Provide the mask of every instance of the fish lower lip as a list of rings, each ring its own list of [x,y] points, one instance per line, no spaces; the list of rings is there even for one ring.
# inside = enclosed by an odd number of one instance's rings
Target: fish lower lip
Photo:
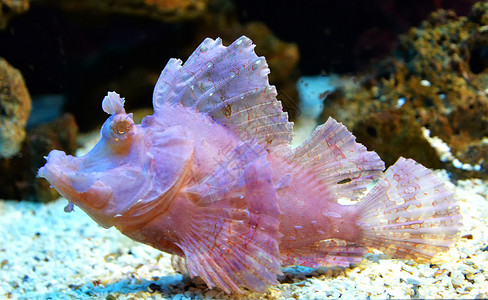
[[[44,178],[48,181],[60,192],[60,189],[65,190],[69,186],[70,182],[69,174],[75,171],[75,165],[73,161],[64,152],[60,151],[56,151],[52,150],[46,158],[47,161],[45,165],[38,170],[37,177]]]
[[[64,173],[64,172],[60,171],[57,167],[50,163],[47,163],[47,164],[39,169],[37,176],[38,177],[44,178],[50,182],[52,186],[57,186],[59,185],[67,182],[68,178]]]
[[[46,168],[46,166],[44,166],[39,169],[36,177],[39,178],[43,178],[47,179],[49,175],[48,176],[49,171]]]

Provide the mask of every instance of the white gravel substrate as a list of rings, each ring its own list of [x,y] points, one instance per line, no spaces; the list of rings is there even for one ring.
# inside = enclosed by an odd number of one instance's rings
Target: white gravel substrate
[[[488,298],[488,249],[484,250],[488,245],[488,195],[487,182],[479,180],[467,180],[456,183],[456,194],[460,201],[465,224],[459,240],[449,252],[436,256],[430,264],[420,264],[410,261],[383,258],[380,253],[371,253],[357,266],[350,268],[328,268],[312,269],[297,267],[284,269],[285,276],[280,276],[281,285],[270,287],[265,294],[252,293],[240,296],[228,296],[218,290],[209,290],[204,284],[190,280],[173,271],[170,264],[170,256],[144,245],[134,242],[112,229],[104,230],[79,209],[69,214],[62,211],[67,202],[63,199],[47,204],[11,201],[0,201],[0,298],[15,299],[194,299],[231,298],[254,299],[311,299],[334,298],[348,299],[427,298]],[[440,176],[447,177],[441,172],[437,172]]]

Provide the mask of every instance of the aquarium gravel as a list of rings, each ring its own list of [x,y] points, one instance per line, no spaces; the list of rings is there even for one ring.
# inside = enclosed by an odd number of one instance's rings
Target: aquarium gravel
[[[459,240],[451,250],[435,257],[433,261],[421,264],[410,260],[387,259],[379,251],[368,254],[359,265],[348,268],[319,268],[291,267],[283,269],[284,275],[279,277],[280,285],[270,287],[265,294],[254,293],[237,296],[229,296],[219,290],[210,290],[201,282],[183,277],[172,269],[170,255],[130,240],[113,228],[106,230],[99,226],[77,207],[72,213],[65,213],[63,209],[67,202],[64,198],[48,204],[12,201],[0,201],[0,298],[15,299],[209,299],[258,299],[310,299],[333,298],[355,299],[378,298],[488,298],[488,283],[486,279],[488,267],[488,196],[487,181],[477,180],[458,181],[455,187],[456,195],[460,199],[464,226]],[[81,140],[86,146],[77,153],[82,154],[96,142],[97,135],[91,135]],[[447,173],[437,170],[437,175],[447,180]]]

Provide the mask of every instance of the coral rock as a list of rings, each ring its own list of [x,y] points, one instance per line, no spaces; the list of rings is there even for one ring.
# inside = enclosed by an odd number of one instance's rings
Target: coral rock
[[[94,11],[104,13],[115,13],[136,16],[147,17],[171,22],[192,19],[203,15],[207,9],[208,0],[124,0],[115,2],[108,0],[69,1],[64,1],[42,0],[42,2],[58,6],[68,11]]]
[[[20,72],[9,64],[6,60],[0,58],[0,157],[8,158],[13,156],[19,151],[21,144],[25,137],[25,127],[31,108],[31,99],[23,78]]]
[[[16,15],[20,14],[28,10],[29,8],[29,0],[0,0],[0,29],[5,29],[10,18],[11,18]]]
[[[47,155],[50,149],[57,147],[64,149],[70,153],[74,153],[77,147],[76,137],[77,137],[78,128],[73,116],[69,114],[66,114],[51,122],[38,125],[28,131],[27,136],[18,154],[8,159],[0,158],[0,192],[0,199],[10,199],[25,200],[47,202],[58,198],[59,194],[53,189],[43,180],[36,178],[37,171],[45,162],[43,156]]]
[[[385,161],[386,164],[391,165],[395,162],[399,153],[418,161],[426,162],[426,166],[432,168],[441,168],[441,162],[437,154],[422,134],[421,127],[415,120],[414,116],[397,111],[386,111],[383,112],[371,114],[357,122],[353,132],[359,140],[369,140],[368,146],[376,150]],[[405,127],[410,127],[406,131]]]
[[[337,92],[327,99],[325,114],[334,116],[349,126],[353,127],[359,141],[370,147],[374,146],[382,158],[391,163],[399,156],[415,157],[421,163],[434,167],[431,154],[434,149],[426,143],[419,126],[429,129],[431,136],[437,136],[449,146],[456,163],[449,161],[442,165],[458,177],[465,178],[473,177],[488,178],[486,163],[488,159],[484,138],[488,135],[488,98],[486,93],[488,84],[488,58],[485,53],[488,40],[488,1],[475,3],[471,14],[467,17],[459,17],[452,11],[440,10],[434,13],[418,27],[414,28],[399,38],[399,43],[394,56],[378,64],[374,70],[359,78],[359,85],[353,93]],[[380,114],[383,120],[392,120],[393,129],[389,130],[386,123],[380,122],[380,127],[386,130],[377,132],[378,136],[374,137],[367,133],[367,128],[377,128]],[[410,116],[404,118],[400,127],[394,125],[399,112]],[[404,145],[393,143],[379,146],[381,139],[391,141],[396,140]],[[398,139],[398,137],[415,137],[414,139]],[[420,149],[425,152],[420,156]]]

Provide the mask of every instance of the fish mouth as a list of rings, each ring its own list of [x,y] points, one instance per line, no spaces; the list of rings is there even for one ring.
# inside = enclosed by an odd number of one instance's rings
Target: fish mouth
[[[64,197],[75,204],[83,208],[84,204],[94,208],[102,208],[112,192],[111,188],[98,180],[97,174],[91,173],[79,172],[81,162],[80,158],[65,154],[64,151],[52,150],[46,158],[47,162],[44,166],[39,169],[38,176],[44,178],[49,181],[54,188]]]
[[[79,172],[81,162],[80,158],[65,154],[64,151],[52,150],[46,158],[47,162],[44,166],[39,169],[37,176],[45,179],[66,199],[79,207],[93,218],[102,226],[106,228],[112,226],[111,221],[112,216],[107,216],[101,211],[107,204],[112,195],[112,191],[111,187],[106,185],[97,179],[95,174]]]
[[[76,172],[78,163],[76,162],[76,158],[70,155],[66,155],[63,151],[53,150],[48,155],[45,159],[47,160],[46,164],[38,170],[37,177],[44,178],[65,198],[70,199],[74,191],[71,185],[71,181],[70,176]]]

